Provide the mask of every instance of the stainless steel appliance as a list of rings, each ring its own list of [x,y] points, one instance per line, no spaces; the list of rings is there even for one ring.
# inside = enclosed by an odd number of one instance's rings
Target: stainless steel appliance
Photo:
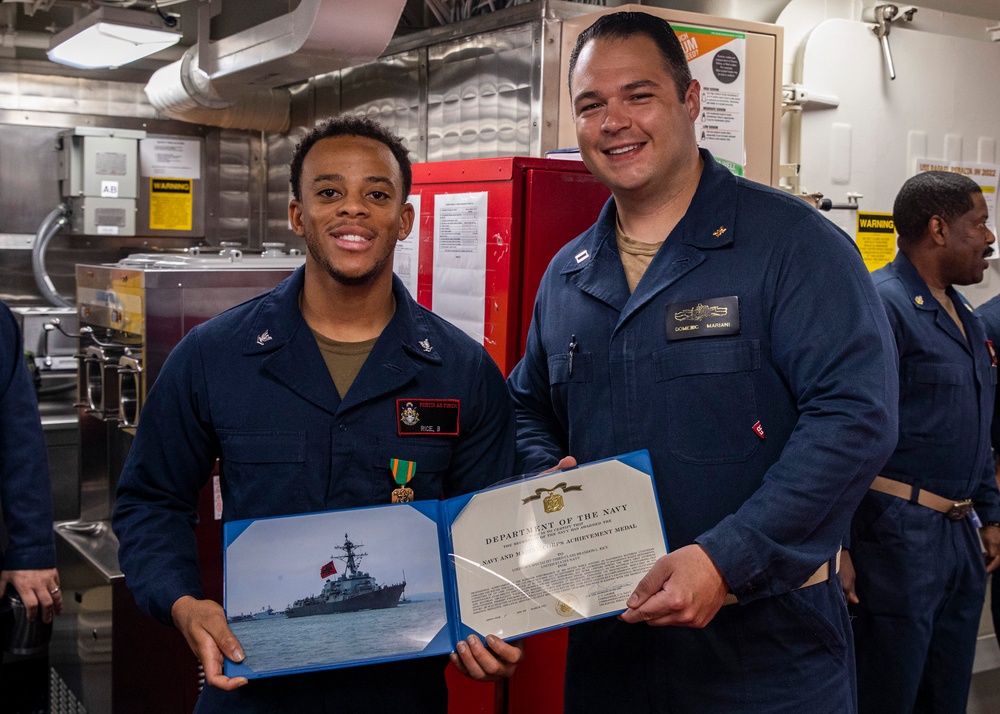
[[[75,518],[79,512],[78,457],[79,439],[74,401],[77,395],[77,355],[79,351],[75,308],[13,306],[12,311],[21,329],[24,345],[35,380],[40,412],[48,453],[52,487],[54,517],[58,520]]]
[[[194,326],[273,287],[303,262],[303,256],[286,254],[271,246],[266,255],[246,255],[231,245],[219,253],[137,254],[113,264],[76,266],[80,342],[78,380],[80,452],[79,519],[56,523],[58,556],[66,606],[65,615],[57,620],[50,653],[52,665],[75,697],[90,712],[191,712],[201,683],[198,663],[177,631],[156,622],[139,611],[125,585],[117,560],[118,543],[109,525],[117,482],[137,426],[141,423],[143,401],[171,350]],[[202,495],[197,534],[206,596],[221,598],[221,542],[216,490],[211,484]]]

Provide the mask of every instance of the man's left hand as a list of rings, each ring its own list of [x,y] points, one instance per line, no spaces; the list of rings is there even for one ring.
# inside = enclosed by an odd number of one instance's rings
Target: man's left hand
[[[622,620],[631,623],[645,622],[650,625],[659,626],[671,625],[700,628],[707,625],[723,605],[728,590],[728,586],[721,572],[701,545],[694,544],[681,548],[658,559],[649,572],[640,582],[626,604],[627,610],[618,617]]]
[[[486,647],[476,635],[471,635],[464,641],[459,641],[456,647],[456,652],[450,654],[451,661],[462,674],[478,681],[488,682],[509,678],[514,672],[517,665],[523,658],[523,649],[520,642],[508,643],[493,635],[486,636]]]
[[[987,573],[991,573],[1000,566],[1000,526],[988,525],[979,529],[980,536],[985,550],[985,555],[986,569]]]

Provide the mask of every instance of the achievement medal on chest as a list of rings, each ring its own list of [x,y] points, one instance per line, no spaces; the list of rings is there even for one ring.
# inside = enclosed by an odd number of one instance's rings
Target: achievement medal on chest
[[[410,488],[407,485],[415,473],[416,467],[415,462],[398,459],[390,459],[390,467],[398,487],[393,490],[391,500],[394,503],[408,503],[414,501],[414,491]]]

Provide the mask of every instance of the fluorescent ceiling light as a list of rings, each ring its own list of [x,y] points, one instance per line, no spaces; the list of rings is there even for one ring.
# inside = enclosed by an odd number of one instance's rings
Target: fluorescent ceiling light
[[[166,27],[162,18],[153,13],[109,7],[101,7],[53,37],[47,55],[51,61],[69,66],[86,69],[119,67],[165,49],[179,42],[182,35],[177,29]]]

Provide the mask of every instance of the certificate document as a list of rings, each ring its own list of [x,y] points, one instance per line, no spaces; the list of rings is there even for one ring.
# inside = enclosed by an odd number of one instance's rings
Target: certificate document
[[[667,549],[646,451],[507,485],[473,495],[451,524],[457,597],[462,624],[475,632],[509,638],[622,611],[632,590]]]
[[[229,522],[224,525],[225,565],[225,610],[230,628],[239,639],[247,658],[242,663],[224,662],[226,676],[264,677],[449,653],[471,633],[509,639],[621,612],[629,595],[656,560],[667,552],[648,452],[640,451],[561,472],[513,480],[484,491],[444,500],[422,500],[371,507]]]

